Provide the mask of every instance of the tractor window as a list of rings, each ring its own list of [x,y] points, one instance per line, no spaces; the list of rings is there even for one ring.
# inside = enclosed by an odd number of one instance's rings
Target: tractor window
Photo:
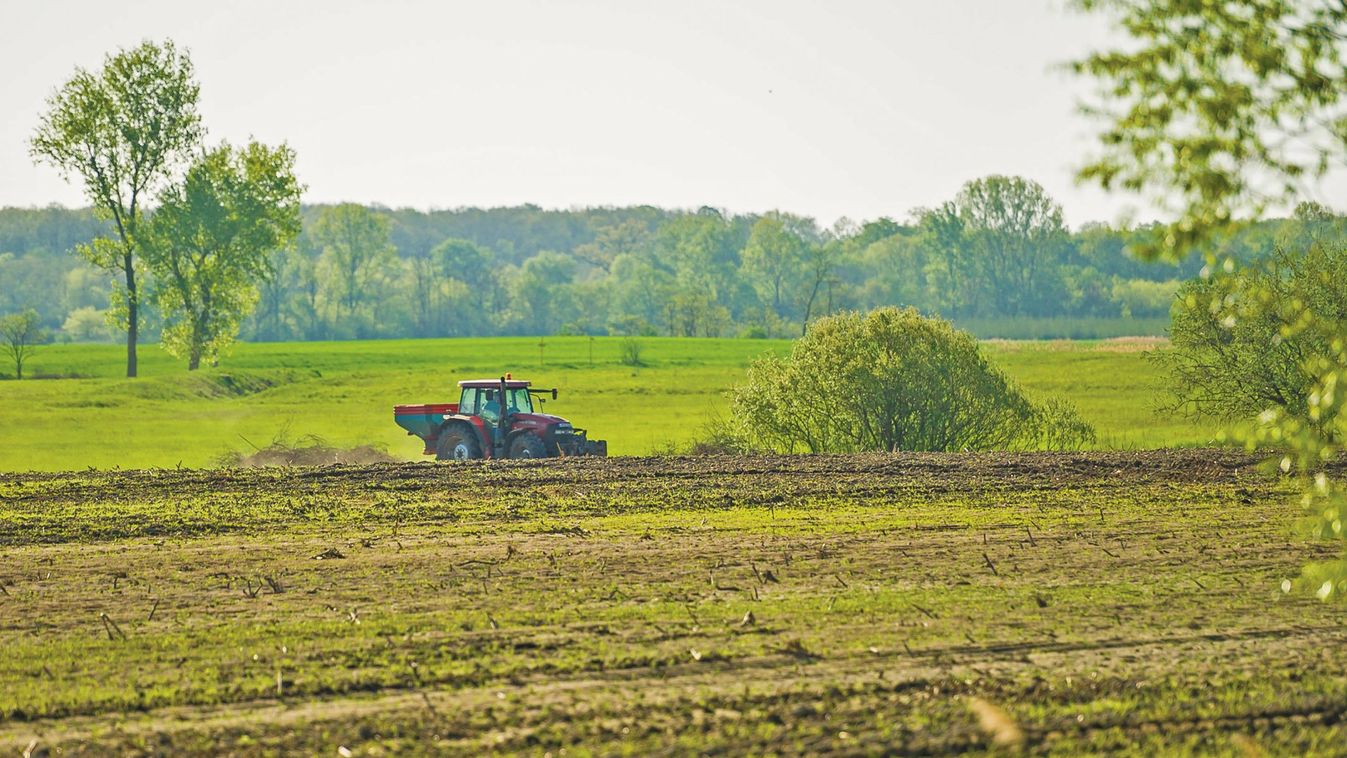
[[[459,413],[466,415],[476,415],[478,408],[478,402],[477,397],[480,389],[467,387],[463,389],[460,402]]]
[[[513,413],[532,413],[533,410],[530,396],[526,388],[507,389],[507,394],[509,411]]]
[[[500,416],[500,405],[497,398],[498,392],[492,389],[480,389],[478,413],[487,423],[495,425],[499,420]]]
[[[489,423],[496,423],[500,414],[499,390],[492,388],[464,388],[460,403],[460,413],[467,415],[479,415]],[[533,409],[530,396],[526,388],[510,388],[506,390],[507,413],[532,413]]]

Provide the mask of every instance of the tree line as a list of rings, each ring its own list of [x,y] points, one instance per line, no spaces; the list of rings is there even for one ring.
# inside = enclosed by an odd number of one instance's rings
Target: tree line
[[[1129,253],[1154,235],[1154,228],[1119,229],[1095,223],[1070,232],[1061,222],[1058,206],[1034,183],[1018,178],[991,177],[971,183],[957,198],[899,221],[887,219],[822,227],[812,219],[781,212],[736,215],[710,208],[675,210],[648,207],[547,210],[536,207],[427,211],[346,205],[301,207],[293,245],[259,254],[245,280],[253,300],[234,315],[243,338],[254,341],[572,333],[698,336],[796,336],[809,321],[830,313],[896,305],[953,318],[1166,316],[1181,281],[1194,277],[1204,264],[1198,252],[1178,262],[1146,263]],[[64,338],[81,341],[118,338],[106,322],[117,279],[69,252],[113,231],[91,209],[0,209],[0,314],[35,308],[44,327]],[[1243,260],[1268,256],[1301,226],[1294,218],[1251,226],[1221,245]],[[157,302],[146,303],[145,330],[154,339],[164,330]]]

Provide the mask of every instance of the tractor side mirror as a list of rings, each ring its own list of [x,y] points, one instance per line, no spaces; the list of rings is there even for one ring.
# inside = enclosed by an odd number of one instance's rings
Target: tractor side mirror
[[[555,387],[551,390],[552,400],[556,400],[558,395],[558,391]]]

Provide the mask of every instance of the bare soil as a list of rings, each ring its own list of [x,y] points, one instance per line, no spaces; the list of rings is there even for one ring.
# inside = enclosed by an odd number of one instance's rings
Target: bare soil
[[[1019,751],[1034,753],[1342,754],[1347,688],[1340,609],[1279,588],[1305,561],[1329,554],[1296,534],[1292,487],[1236,452],[1186,450],[1134,453],[659,458],[0,475],[0,751],[51,750],[79,754],[404,754],[545,753],[914,755]]]

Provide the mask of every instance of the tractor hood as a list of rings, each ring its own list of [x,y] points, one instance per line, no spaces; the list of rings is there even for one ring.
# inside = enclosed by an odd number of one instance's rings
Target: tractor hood
[[[570,425],[566,419],[554,415],[535,413],[515,413],[511,418],[514,425],[540,429],[559,424],[563,424]]]

